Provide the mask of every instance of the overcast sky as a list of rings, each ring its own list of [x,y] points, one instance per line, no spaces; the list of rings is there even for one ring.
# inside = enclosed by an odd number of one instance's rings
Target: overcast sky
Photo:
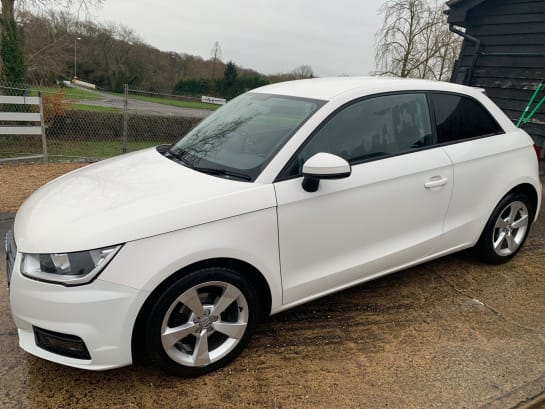
[[[383,0],[345,0],[339,1],[309,0],[106,0],[104,5],[91,13],[101,22],[117,22],[132,28],[146,43],[165,51],[173,51],[209,57],[215,40],[220,43],[224,61],[232,60],[238,65],[269,74],[289,71],[302,64],[309,64],[317,76],[352,75],[365,75],[374,70],[374,35],[380,24],[378,10]]]

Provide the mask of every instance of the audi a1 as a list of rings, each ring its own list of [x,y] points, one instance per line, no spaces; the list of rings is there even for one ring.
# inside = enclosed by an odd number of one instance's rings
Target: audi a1
[[[540,209],[541,189],[538,173],[538,151],[531,138],[514,124],[481,90],[447,83],[379,78],[325,78],[275,84],[256,89],[229,102],[173,145],[156,147],[109,159],[71,172],[41,187],[18,210],[13,231],[6,236],[11,309],[22,349],[38,357],[77,368],[104,370],[131,364],[136,356],[146,355],[168,373],[195,377],[224,366],[242,352],[259,320],[327,294],[470,247],[482,260],[495,264],[507,262],[520,250]]]

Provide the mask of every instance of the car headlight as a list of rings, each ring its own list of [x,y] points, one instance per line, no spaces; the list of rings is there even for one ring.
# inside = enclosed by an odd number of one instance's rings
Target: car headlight
[[[21,267],[21,273],[25,276],[32,279],[69,286],[79,285],[88,283],[94,279],[106,266],[117,253],[122,246],[118,245],[87,251],[65,253],[43,254],[22,254]]]

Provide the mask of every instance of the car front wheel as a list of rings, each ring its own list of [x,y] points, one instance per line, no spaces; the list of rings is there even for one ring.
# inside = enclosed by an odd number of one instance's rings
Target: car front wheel
[[[528,235],[533,218],[534,210],[528,197],[523,194],[514,192],[505,196],[496,207],[489,220],[476,247],[482,260],[491,264],[500,264],[509,261],[520,249],[524,243]]]
[[[248,342],[256,325],[259,314],[255,291],[248,281],[234,270],[220,267],[197,270],[179,279],[166,289],[153,306],[147,322],[146,329],[148,352],[164,371],[181,376],[198,376],[214,370],[226,365],[238,355]]]

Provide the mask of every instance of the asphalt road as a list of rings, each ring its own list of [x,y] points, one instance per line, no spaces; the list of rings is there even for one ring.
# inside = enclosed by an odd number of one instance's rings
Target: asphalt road
[[[347,290],[278,315],[261,324],[247,350],[227,368],[197,379],[181,379],[167,376],[152,366],[134,366],[101,373],[96,373],[68,368],[32,357],[18,348],[16,331],[9,313],[4,266],[0,262],[0,407],[5,408],[260,408],[515,408],[540,398],[545,390],[545,215],[542,211],[540,222],[534,227],[525,247],[515,259],[503,266],[489,266],[478,263],[468,252],[451,256]],[[11,224],[0,217],[0,235]]]
[[[128,109],[135,112],[149,114],[168,116],[194,117],[199,118],[204,118],[210,115],[214,111],[203,109],[195,109],[172,106],[128,98]],[[98,91],[91,90],[86,88],[81,88],[86,91],[96,94],[97,98],[87,99],[80,99],[79,102],[81,104],[124,109],[124,97]]]

